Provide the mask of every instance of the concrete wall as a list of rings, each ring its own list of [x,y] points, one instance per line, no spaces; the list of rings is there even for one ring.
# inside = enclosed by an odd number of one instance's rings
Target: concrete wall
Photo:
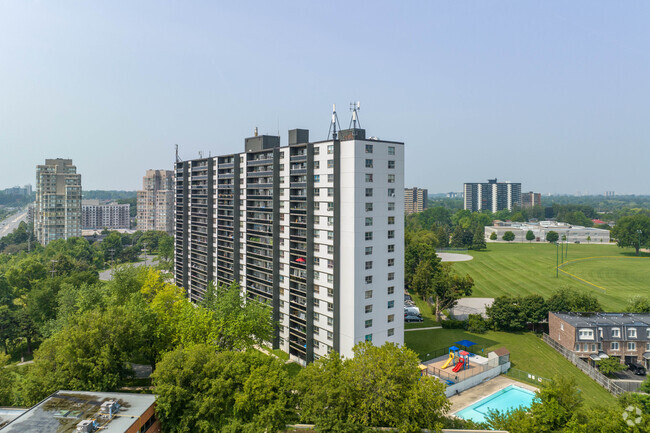
[[[510,367],[512,363],[508,362],[507,363],[471,377],[463,381],[447,387],[445,393],[446,397],[450,397],[458,392],[459,393],[478,385],[499,375],[506,372]]]

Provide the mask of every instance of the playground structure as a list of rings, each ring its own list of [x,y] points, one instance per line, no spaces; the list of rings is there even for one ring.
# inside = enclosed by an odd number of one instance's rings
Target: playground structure
[[[505,372],[510,368],[509,353],[505,348],[489,353],[487,357],[476,354],[458,347],[462,346],[467,350],[476,344],[467,340],[462,340],[449,347],[448,354],[423,362],[420,367],[422,375],[434,376],[447,384],[446,394],[448,395],[465,390]],[[495,352],[504,351],[509,354],[504,357]]]

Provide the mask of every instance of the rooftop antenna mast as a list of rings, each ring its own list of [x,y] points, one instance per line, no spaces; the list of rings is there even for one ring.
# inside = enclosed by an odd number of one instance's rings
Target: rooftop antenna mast
[[[175,154],[176,162],[182,162],[182,161],[179,156],[179,148],[178,144],[175,144]]]
[[[358,118],[358,111],[360,111],[360,102],[358,101],[356,102],[350,103],[350,110],[352,113],[349,129],[350,127],[356,130],[358,122],[360,128],[361,124],[359,119]]]
[[[337,115],[336,111],[336,107],[333,103],[333,108],[332,117],[328,134],[328,139],[327,137],[328,141],[330,137],[330,134],[332,134],[332,138],[333,140],[337,140],[337,125],[340,132],[340,126]]]

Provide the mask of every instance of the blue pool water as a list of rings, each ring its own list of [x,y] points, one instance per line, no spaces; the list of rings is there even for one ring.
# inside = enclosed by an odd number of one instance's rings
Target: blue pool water
[[[503,412],[520,407],[528,407],[532,404],[535,394],[532,392],[514,385],[511,385],[487,397],[456,413],[455,415],[464,419],[479,422],[485,422],[489,409],[496,410]]]

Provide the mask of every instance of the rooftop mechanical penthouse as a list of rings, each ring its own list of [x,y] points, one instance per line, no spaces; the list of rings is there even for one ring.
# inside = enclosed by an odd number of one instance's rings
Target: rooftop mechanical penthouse
[[[353,128],[334,133],[332,141],[309,142],[309,130],[297,129],[289,131],[288,145],[282,147],[278,136],[258,135],[245,139],[245,152],[179,162],[175,166],[175,249],[175,283],[185,288],[193,302],[201,299],[209,282],[224,283],[239,282],[247,297],[271,304],[276,327],[272,344],[302,363],[308,363],[334,350],[351,357],[354,344],[365,340],[380,345],[387,341],[403,344],[404,214],[404,143],[367,138],[364,129]]]

